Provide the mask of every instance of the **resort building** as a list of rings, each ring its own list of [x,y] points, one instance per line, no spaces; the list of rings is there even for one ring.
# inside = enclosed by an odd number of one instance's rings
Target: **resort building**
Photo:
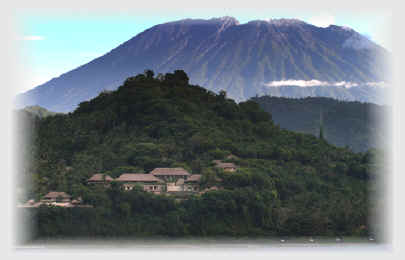
[[[164,181],[156,177],[152,174],[134,173],[124,173],[116,179],[115,180],[123,185],[124,190],[131,190],[136,186],[143,187],[141,188],[145,191],[156,193],[158,194],[164,191],[165,191],[166,187],[164,186],[166,186]]]
[[[236,171],[238,167],[233,163],[225,163],[219,160],[213,160],[213,163],[215,163],[215,167],[220,168],[227,172],[234,172]]]
[[[193,174],[195,175],[190,175],[184,182],[184,191],[194,191],[196,192],[200,190],[200,182],[202,175],[198,174]]]
[[[220,188],[216,186],[212,186],[212,187],[207,188],[199,192],[199,194],[203,194],[210,191],[215,191],[223,189],[224,188]]]
[[[88,181],[88,183],[102,183],[102,178],[109,182],[114,181],[122,185],[123,189],[127,191],[131,190],[136,186],[145,191],[157,194],[176,194],[176,196],[185,196],[191,193],[198,193],[201,189],[200,184],[202,176],[201,174],[191,174],[183,168],[156,168],[147,174],[143,173],[123,173],[118,178],[114,179],[107,175],[104,178],[103,174],[94,174]],[[219,178],[216,178],[217,183],[221,181]],[[237,168],[233,165],[232,163],[233,168]]]
[[[29,200],[25,203],[17,206],[17,207],[22,208],[35,208],[39,207],[42,203],[40,202],[36,202],[32,199]]]
[[[41,206],[41,205],[50,206],[62,207],[69,208],[73,207],[86,208],[91,208],[94,206],[90,205],[86,205],[82,204],[82,198],[80,197],[77,198],[72,200],[72,197],[68,194],[64,192],[58,192],[52,191],[43,196],[41,200],[36,202],[35,200],[31,199],[27,201],[27,202],[23,204],[17,205],[18,208],[37,208]]]
[[[51,191],[42,198],[41,201],[43,203],[70,203],[71,201],[71,196],[68,194],[64,192],[59,192]]]
[[[191,175],[191,174],[184,169],[182,168],[155,168],[154,170],[149,173],[151,174],[165,181],[165,182],[174,183],[179,179],[187,180],[186,179],[187,177]]]
[[[88,184],[103,184],[108,186],[110,182],[114,180],[114,179],[107,175],[100,173],[96,173],[98,174],[95,174],[90,178],[87,180]]]

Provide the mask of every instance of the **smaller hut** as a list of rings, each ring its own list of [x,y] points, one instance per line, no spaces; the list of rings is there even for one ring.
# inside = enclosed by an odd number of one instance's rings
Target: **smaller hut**
[[[71,201],[71,196],[68,194],[64,192],[58,192],[52,191],[47,194],[41,199],[41,202],[46,203],[70,203]]]
[[[115,179],[112,178],[108,175],[100,173],[96,173],[98,174],[94,174],[91,178],[90,177],[87,181],[88,184],[104,184],[109,183]]]
[[[237,166],[233,163],[226,163],[216,160],[212,161],[216,164],[215,167],[220,168],[227,172],[235,172],[237,170]]]
[[[187,191],[191,191],[195,192],[199,191],[200,187],[200,183],[202,175],[198,174],[192,174],[194,175],[190,175],[184,182],[184,190]]]

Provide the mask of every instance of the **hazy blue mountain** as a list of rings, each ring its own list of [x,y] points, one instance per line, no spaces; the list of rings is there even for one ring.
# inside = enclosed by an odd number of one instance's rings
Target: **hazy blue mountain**
[[[82,101],[91,99],[103,90],[112,90],[121,84],[123,79],[148,69],[163,73],[179,69],[183,70],[189,75],[191,83],[202,85],[215,92],[226,90],[229,97],[238,101],[245,100],[256,95],[271,94],[275,89],[269,86],[272,82],[292,79],[297,80],[316,80],[333,84],[344,81],[361,83],[365,85],[371,82],[385,81],[385,59],[388,55],[387,51],[350,28],[336,26],[332,25],[326,28],[320,28],[296,19],[275,19],[267,21],[258,20],[242,24],[232,17],[224,17],[207,20],[197,19],[188,19],[157,25],[139,34],[102,56],[18,96],[16,106],[39,105],[53,111],[63,112],[71,111]],[[368,96],[373,96],[375,89],[371,88],[366,90],[366,95],[361,90],[358,94],[351,91],[352,99],[369,101]],[[331,89],[321,94],[339,98],[341,89]]]

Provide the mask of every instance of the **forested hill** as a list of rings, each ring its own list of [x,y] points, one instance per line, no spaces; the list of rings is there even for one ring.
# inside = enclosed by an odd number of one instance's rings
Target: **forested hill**
[[[50,111],[42,107],[38,106],[28,106],[21,110],[41,118],[55,115],[60,113]]]
[[[341,101],[329,98],[319,97],[311,97],[298,99],[266,96],[252,98],[252,100],[258,103],[264,110],[272,115],[274,123],[285,129],[293,131],[311,134],[319,136],[321,113],[322,117],[323,133],[326,140],[334,145],[342,147],[347,146],[353,150],[359,152],[364,152],[371,148],[377,148],[388,140],[386,127],[381,120],[388,114],[388,107],[368,103]]]
[[[33,179],[34,184],[28,196],[42,195],[50,191],[64,191],[74,196],[82,196],[85,202],[94,205],[99,211],[89,211],[88,216],[80,212],[80,217],[67,220],[72,215],[55,212],[59,217],[50,218],[49,211],[40,211],[39,233],[43,235],[62,234],[90,235],[123,234],[215,235],[289,234],[302,235],[367,234],[370,230],[367,219],[371,205],[368,199],[368,183],[372,177],[370,165],[372,153],[354,153],[344,148],[338,148],[312,135],[296,133],[281,129],[273,123],[271,116],[252,101],[237,103],[227,98],[225,92],[216,94],[201,87],[188,84],[188,77],[182,70],[156,77],[151,70],[127,79],[116,91],[104,92],[93,99],[83,103],[72,113],[37,119],[32,151],[33,163],[25,172]],[[130,192],[93,190],[86,185],[86,180],[95,173],[101,172],[116,177],[125,172],[148,172],[155,167],[183,167],[194,174],[202,174],[203,185],[210,185],[210,181],[220,176],[224,190],[209,192],[201,196],[193,196],[180,203],[174,203],[170,197],[139,193],[135,190]],[[222,159],[231,154],[237,157],[232,161],[241,167],[238,172],[225,174],[214,167],[212,160]]]

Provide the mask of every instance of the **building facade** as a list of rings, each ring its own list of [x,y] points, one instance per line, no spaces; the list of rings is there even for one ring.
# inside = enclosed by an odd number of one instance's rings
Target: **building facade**
[[[125,173],[121,175],[115,181],[119,182],[123,186],[124,190],[131,190],[135,187],[138,186],[144,190],[144,191],[151,192],[158,194],[159,194],[165,191],[166,189],[164,181],[158,178],[151,174],[135,173]]]
[[[191,174],[182,168],[156,168],[147,174],[141,173],[123,173],[118,178],[114,179],[107,175],[99,174],[93,175],[88,181],[89,184],[106,183],[110,183],[113,181],[120,183],[124,190],[128,191],[138,187],[147,192],[151,192],[156,194],[169,193],[181,193],[200,192],[200,183],[202,175],[198,174]]]

